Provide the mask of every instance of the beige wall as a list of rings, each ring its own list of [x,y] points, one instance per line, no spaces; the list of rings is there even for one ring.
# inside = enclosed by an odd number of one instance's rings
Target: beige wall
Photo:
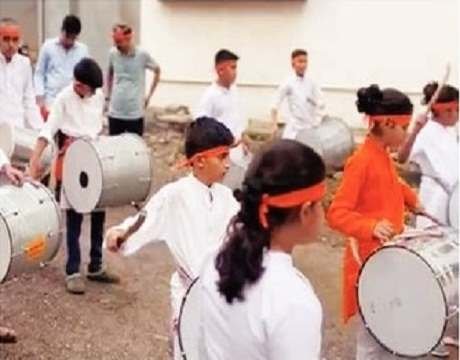
[[[289,52],[296,47],[306,47],[311,55],[310,73],[324,88],[330,113],[341,116],[355,126],[361,125],[360,118],[354,108],[354,92],[357,87],[375,82],[385,86],[397,87],[414,95],[414,100],[418,101],[418,94],[426,81],[441,78],[446,62],[450,61],[453,67],[452,79],[458,85],[458,52],[459,34],[457,25],[459,20],[457,0],[319,0],[297,1],[199,1],[141,0],[141,44],[162,64],[163,80],[154,101],[160,105],[171,103],[183,103],[193,106],[197,102],[204,87],[213,77],[212,58],[216,50],[222,47],[229,47],[241,56],[239,76],[240,89],[246,102],[248,116],[263,117],[268,114],[269,104],[276,86],[290,71]]]

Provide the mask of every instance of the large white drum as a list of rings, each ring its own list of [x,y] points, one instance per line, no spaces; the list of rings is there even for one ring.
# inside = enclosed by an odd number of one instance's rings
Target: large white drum
[[[394,242],[379,249],[370,256],[362,267],[358,281],[357,291],[360,314],[369,331],[381,345],[396,355],[414,357],[426,355],[440,342],[447,327],[458,310],[458,283],[459,279],[458,238],[457,232],[450,228],[435,228],[430,230],[410,230],[396,238]]]
[[[450,195],[449,199],[448,212],[448,221],[450,226],[456,229],[459,229],[459,215],[458,208],[459,202],[458,183],[457,183],[454,188],[454,189]]]
[[[26,164],[29,162],[39,135],[39,131],[37,130],[20,128],[11,126],[3,122],[0,126],[0,147],[11,160],[11,162],[19,164]],[[47,146],[42,156],[42,165],[46,168],[50,168],[55,155],[56,149],[55,144],[53,143]]]
[[[296,137],[296,140],[314,149],[323,159],[329,171],[333,171],[340,170],[344,167],[346,160],[352,153],[354,148],[354,139],[352,130],[347,126],[345,122],[338,118],[326,116],[318,126],[313,128],[303,130],[298,133]]]
[[[5,184],[0,186],[0,282],[6,279],[26,271],[31,271],[52,260],[58,251],[61,243],[62,234],[60,209],[55,201],[52,193],[42,185],[37,183],[26,183],[21,187]]]
[[[118,136],[102,136],[95,140],[78,139],[69,146],[64,159],[63,174],[63,189],[67,200],[73,209],[81,213],[88,213],[97,208],[125,205],[135,202],[142,202],[149,196],[152,178],[152,163],[151,152],[142,138],[134,134],[123,134]]]

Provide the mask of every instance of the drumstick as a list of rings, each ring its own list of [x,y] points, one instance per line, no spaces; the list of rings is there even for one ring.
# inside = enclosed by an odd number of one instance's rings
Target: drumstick
[[[117,238],[117,247],[120,248],[127,239],[137,231],[138,231],[145,221],[146,217],[147,214],[145,210],[141,210],[135,222],[130,226],[128,228],[125,233],[121,237]]]
[[[447,63],[446,67],[446,71],[443,78],[439,84],[438,82],[438,86],[435,92],[431,98],[427,105],[427,109],[426,110],[425,115],[429,115],[428,114],[431,110],[432,105],[438,100],[441,91],[444,85],[446,84],[449,77],[451,68],[450,63]]]
[[[417,215],[425,217],[430,220],[434,223],[439,226],[448,226],[442,222],[438,219],[430,214],[425,212],[426,211],[415,211],[413,212],[416,216]]]

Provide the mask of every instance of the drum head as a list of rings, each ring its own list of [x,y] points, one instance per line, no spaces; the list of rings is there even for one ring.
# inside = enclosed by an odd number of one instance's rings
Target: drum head
[[[0,148],[5,154],[9,159],[12,155],[14,150],[14,140],[13,127],[6,123],[1,123],[0,126]]]
[[[199,343],[201,320],[201,299],[199,278],[196,278],[188,289],[182,301],[180,311],[178,327],[178,339],[181,356],[175,356],[176,359],[191,360],[200,360]]]
[[[0,283],[5,279],[10,267],[12,254],[12,250],[10,234],[8,227],[1,214],[0,215]]]
[[[380,344],[392,352],[402,356],[421,356],[430,352],[440,341],[446,324],[447,308],[444,294],[430,266],[417,254],[403,247],[395,246],[389,246],[381,249],[368,258],[361,271],[358,282],[358,302],[361,315],[370,332]]]
[[[450,226],[456,229],[459,229],[459,215],[458,208],[459,202],[458,183],[457,183],[450,197],[449,202],[449,212],[448,217]]]
[[[102,165],[99,159],[98,153],[91,143],[83,139],[79,139],[72,143],[65,154],[63,170],[63,189],[66,197],[72,208],[81,213],[88,213],[96,208],[101,196],[103,184],[103,180]]]

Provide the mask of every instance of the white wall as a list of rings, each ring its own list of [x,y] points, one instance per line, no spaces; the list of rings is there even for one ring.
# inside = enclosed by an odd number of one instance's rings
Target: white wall
[[[238,82],[250,117],[264,117],[268,115],[269,104],[275,87],[290,70],[290,53],[293,48],[304,47],[310,52],[310,74],[323,86],[330,113],[341,116],[354,126],[362,125],[354,107],[355,88],[374,82],[387,86],[393,86],[410,93],[418,104],[420,90],[427,81],[440,78],[448,61],[452,64],[451,82],[458,86],[459,7],[457,0],[365,0],[247,1],[141,0],[141,45],[152,53],[162,66],[163,80],[154,99],[154,104],[182,103],[192,106],[196,104],[206,83],[213,79],[213,55],[219,48],[226,47],[240,55]]]

